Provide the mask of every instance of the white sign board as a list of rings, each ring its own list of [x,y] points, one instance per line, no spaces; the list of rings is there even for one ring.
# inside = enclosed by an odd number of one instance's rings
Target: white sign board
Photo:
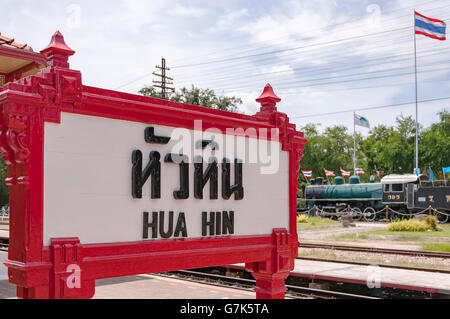
[[[250,160],[254,151],[251,145],[261,142],[258,138],[206,132],[68,113],[62,112],[60,124],[46,122],[44,136],[44,245],[49,245],[50,238],[79,237],[82,243],[102,243],[191,238],[219,236],[270,235],[273,228],[289,228],[289,153],[281,150],[281,144],[277,141],[264,141],[269,151],[267,159],[278,158],[275,172],[263,172],[268,163]],[[142,171],[149,165],[151,151],[160,155],[160,180],[159,197],[152,195],[152,175],[143,183],[141,198],[133,196],[133,155],[138,150],[142,155]],[[206,179],[201,190],[204,198],[199,198],[195,185],[195,152],[210,153],[209,157],[217,159],[217,199],[211,199],[210,188],[211,180]],[[234,193],[226,200],[223,195],[223,160],[226,156],[230,162],[229,178],[232,186],[235,182],[236,158],[242,161],[241,199]],[[180,190],[180,164],[165,161],[168,154],[181,154],[189,156],[188,175],[189,190],[187,198],[175,198],[174,191]],[[150,143],[144,139],[144,134],[150,127],[156,137],[171,137],[167,143]],[[214,140],[215,152],[210,145],[198,147],[199,143]],[[204,156],[203,171],[207,171],[209,158]],[[245,145],[248,155],[239,153],[241,149],[239,145]],[[170,215],[174,218],[170,226]],[[188,136],[191,143],[185,143]]]

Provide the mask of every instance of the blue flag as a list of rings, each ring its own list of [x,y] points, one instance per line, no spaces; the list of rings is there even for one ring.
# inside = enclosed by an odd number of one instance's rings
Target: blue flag
[[[449,167],[445,167],[444,166],[443,171],[444,177],[446,173],[450,173],[450,165]]]
[[[434,180],[434,176],[433,172],[431,168],[429,168],[429,180],[433,181]]]

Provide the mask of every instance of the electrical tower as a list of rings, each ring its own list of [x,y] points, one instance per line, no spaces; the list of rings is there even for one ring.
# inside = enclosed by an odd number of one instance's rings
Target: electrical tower
[[[161,62],[161,66],[156,65],[156,68],[161,70],[161,74],[159,74],[155,72],[152,74],[161,78],[161,81],[157,81],[153,80],[154,85],[153,86],[161,89],[161,98],[163,99],[167,99],[167,95],[168,91],[173,91],[174,93],[175,89],[169,85],[173,85],[173,78],[169,77],[166,75],[166,71],[170,71],[170,68],[166,67],[166,63],[165,58],[162,58]]]

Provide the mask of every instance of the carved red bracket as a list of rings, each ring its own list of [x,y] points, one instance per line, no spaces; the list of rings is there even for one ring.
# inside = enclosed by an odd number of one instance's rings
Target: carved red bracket
[[[51,279],[53,290],[51,293],[55,299],[82,298],[92,298],[95,291],[95,281],[85,280],[83,272],[83,248],[78,238],[59,238],[51,240],[50,252],[53,266],[51,273],[52,274]]]
[[[290,271],[294,269],[297,244],[297,240],[294,241],[286,229],[274,229],[272,234],[273,246],[271,258],[266,261],[246,264],[246,270],[252,273],[253,276],[256,280],[256,286],[255,290],[257,299],[280,299],[284,298],[286,289],[285,286],[285,280],[289,275]]]

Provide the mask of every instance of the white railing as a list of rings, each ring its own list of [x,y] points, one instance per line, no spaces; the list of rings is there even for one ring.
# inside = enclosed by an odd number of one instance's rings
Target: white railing
[[[309,209],[297,212],[300,214],[307,214],[311,212],[314,216],[331,217],[339,217],[345,215],[351,215],[357,219],[362,217],[367,220],[370,221],[374,220],[377,215],[386,215],[387,220],[392,216],[389,216],[389,212],[402,216],[406,216],[408,217],[415,216],[421,214],[426,214],[435,216],[440,215],[447,216],[447,221],[450,214],[445,212],[439,211],[431,207],[425,209],[419,212],[407,213],[399,211],[393,209],[387,205],[381,209],[376,212],[372,207],[370,212],[365,209],[363,213],[358,207],[345,206],[338,208],[334,208],[336,212],[327,211],[315,205]]]
[[[1,222],[5,221],[9,221],[9,206],[4,206],[0,208],[0,220]]]

